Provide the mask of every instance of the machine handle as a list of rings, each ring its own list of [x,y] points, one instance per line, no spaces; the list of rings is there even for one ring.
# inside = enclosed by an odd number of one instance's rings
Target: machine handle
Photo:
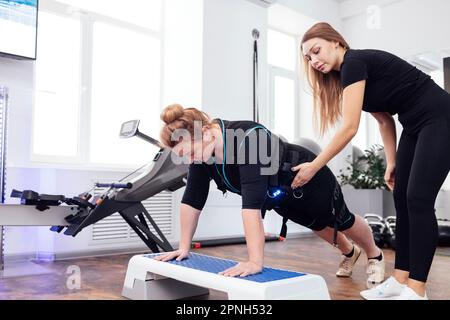
[[[120,189],[131,189],[133,185],[131,185],[133,184],[129,182],[127,183],[96,183],[95,186],[99,188],[103,188]]]

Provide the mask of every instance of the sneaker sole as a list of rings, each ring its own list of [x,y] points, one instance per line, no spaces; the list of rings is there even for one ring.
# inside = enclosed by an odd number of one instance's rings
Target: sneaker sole
[[[360,296],[366,300],[399,300],[399,296],[393,296],[381,298],[370,298],[366,297],[361,293],[360,292]]]
[[[347,278],[351,277],[352,274],[346,275],[342,275],[336,274],[337,277],[342,278]]]
[[[365,300],[397,300],[399,299],[394,299],[398,296],[394,296],[385,298],[373,298],[365,297],[362,293],[358,294]]]

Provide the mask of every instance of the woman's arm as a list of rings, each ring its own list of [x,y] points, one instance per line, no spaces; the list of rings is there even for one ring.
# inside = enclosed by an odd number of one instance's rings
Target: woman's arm
[[[233,277],[238,276],[244,277],[256,273],[261,272],[263,267],[265,236],[263,223],[261,217],[261,211],[256,209],[243,209],[242,213],[243,217],[244,230],[249,258],[248,262],[239,263],[235,266],[219,273],[225,276],[229,276]]]
[[[253,209],[243,209],[242,214],[245,235],[249,257],[249,261],[261,266],[262,268],[264,257],[264,250],[265,238],[263,222],[261,218],[261,211]]]
[[[186,204],[182,203],[180,207],[180,238],[179,249],[174,251],[163,254],[155,257],[156,260],[165,261],[169,261],[173,259],[181,260],[187,258],[190,250],[191,246],[192,239],[198,224],[199,215],[201,211],[197,209]]]
[[[392,116],[388,113],[372,113],[372,116],[378,121],[380,133],[381,134],[384,146],[386,158],[386,170],[384,178],[386,183],[390,190],[394,190],[395,184],[395,174],[396,152],[396,148],[397,140],[395,122]]]
[[[397,139],[396,132],[395,121],[392,116],[388,113],[371,113],[372,116],[378,121],[380,133],[383,141],[385,151],[386,159],[387,166],[391,166],[395,167],[396,155],[396,149]]]
[[[353,84],[345,88],[343,94],[343,105],[342,109],[343,119],[342,126],[329,144],[324,150],[313,162],[318,169],[322,168],[324,166],[340,152],[341,152],[357,133],[360,121],[363,104],[365,85],[366,81],[364,80]]]
[[[363,80],[350,85],[343,90],[343,106],[342,110],[343,118],[342,126],[328,145],[311,163],[304,163],[293,168],[293,171],[299,171],[291,185],[293,189],[300,187],[309,182],[312,177],[333,158],[340,152],[341,152],[357,133],[360,121],[363,104],[366,81]]]
[[[197,227],[199,216],[206,202],[208,196],[210,183],[210,176],[206,168],[203,164],[190,164],[188,172],[186,188],[184,192],[180,207],[180,236],[179,249],[162,255],[158,256],[157,260],[168,261],[177,257],[177,260],[181,260],[187,257],[190,249],[193,236]]]
[[[190,206],[182,203],[180,207],[180,238],[179,249],[189,251],[191,247],[192,239],[196,230],[198,223],[199,216],[201,211]]]

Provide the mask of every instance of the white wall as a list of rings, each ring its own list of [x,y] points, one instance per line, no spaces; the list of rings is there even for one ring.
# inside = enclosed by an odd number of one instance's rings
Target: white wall
[[[203,82],[203,110],[215,117],[220,117],[231,120],[252,119],[253,101],[252,85],[253,63],[253,44],[252,31],[255,27],[260,31],[259,50],[259,60],[260,64],[259,73],[260,78],[259,85],[260,92],[265,92],[266,88],[265,80],[266,66],[266,41],[267,9],[244,0],[205,0],[204,15]],[[259,107],[264,110],[266,102],[262,100]],[[264,124],[265,119],[260,118]]]
[[[185,106],[200,107],[202,102],[202,81],[203,59],[203,12],[204,0],[164,0],[165,4],[165,9],[164,44],[165,50],[163,58],[164,60],[164,89],[163,106],[174,103],[179,103]]]
[[[450,9],[450,2],[446,0],[432,0],[428,1],[418,0],[348,0],[341,4],[341,12],[343,31],[351,46],[358,48],[375,48],[391,52],[404,58],[408,58],[415,54],[424,52],[435,51],[450,47],[450,39],[447,34],[450,29],[450,20],[448,16]],[[377,5],[381,10],[380,29],[368,29],[366,8],[371,5]]]
[[[32,110],[34,78],[34,62],[25,60],[16,60],[0,57],[0,85],[8,87],[9,92],[8,125],[8,164],[13,165],[26,162],[30,159],[30,146]]]
[[[324,22],[328,22],[334,27],[339,30],[341,26],[341,21],[339,13],[340,7],[339,3],[334,0],[278,0],[277,3],[278,3],[319,21]]]
[[[288,33],[299,37],[302,36],[304,32],[314,24],[319,21],[317,18],[308,16],[301,12],[299,12],[279,3],[276,3],[268,9],[268,23],[269,27],[273,27],[280,31]]]

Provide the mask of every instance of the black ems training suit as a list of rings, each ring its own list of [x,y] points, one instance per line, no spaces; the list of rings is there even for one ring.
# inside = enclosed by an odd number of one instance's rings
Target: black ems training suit
[[[251,152],[259,151],[259,146],[255,149],[255,144],[250,135],[243,140],[225,141],[226,149],[230,148],[230,144],[234,145],[233,152],[224,151],[229,155],[226,163],[233,157],[234,164],[218,164],[194,163],[190,165],[188,174],[187,183],[182,202],[199,210],[203,209],[207,199],[211,178],[215,181],[218,188],[224,192],[229,191],[242,195],[242,209],[256,209],[260,210],[273,209],[282,216],[311,229],[319,231],[328,226],[341,231],[349,229],[354,224],[355,218],[345,204],[341,190],[334,175],[328,167],[322,168],[294,197],[293,190],[287,190],[286,195],[279,201],[273,202],[269,195],[277,186],[272,186],[273,177],[281,185],[285,185],[285,191],[290,188],[291,183],[296,173],[290,170],[292,166],[311,161],[317,156],[301,146],[289,144],[284,142],[257,123],[250,121],[227,121],[218,119],[214,122],[224,125],[226,131],[240,129],[244,132],[254,132],[258,142],[264,144],[262,136],[266,137],[270,157],[270,147],[273,139],[278,139],[282,153],[281,157],[271,157],[271,161],[281,161],[289,155],[295,159],[283,174],[279,169],[277,174],[270,176],[261,174],[261,169],[271,166],[258,157],[256,163],[248,161],[241,163],[237,162],[238,155],[246,154],[246,161]],[[281,166],[277,163],[277,168]]]

